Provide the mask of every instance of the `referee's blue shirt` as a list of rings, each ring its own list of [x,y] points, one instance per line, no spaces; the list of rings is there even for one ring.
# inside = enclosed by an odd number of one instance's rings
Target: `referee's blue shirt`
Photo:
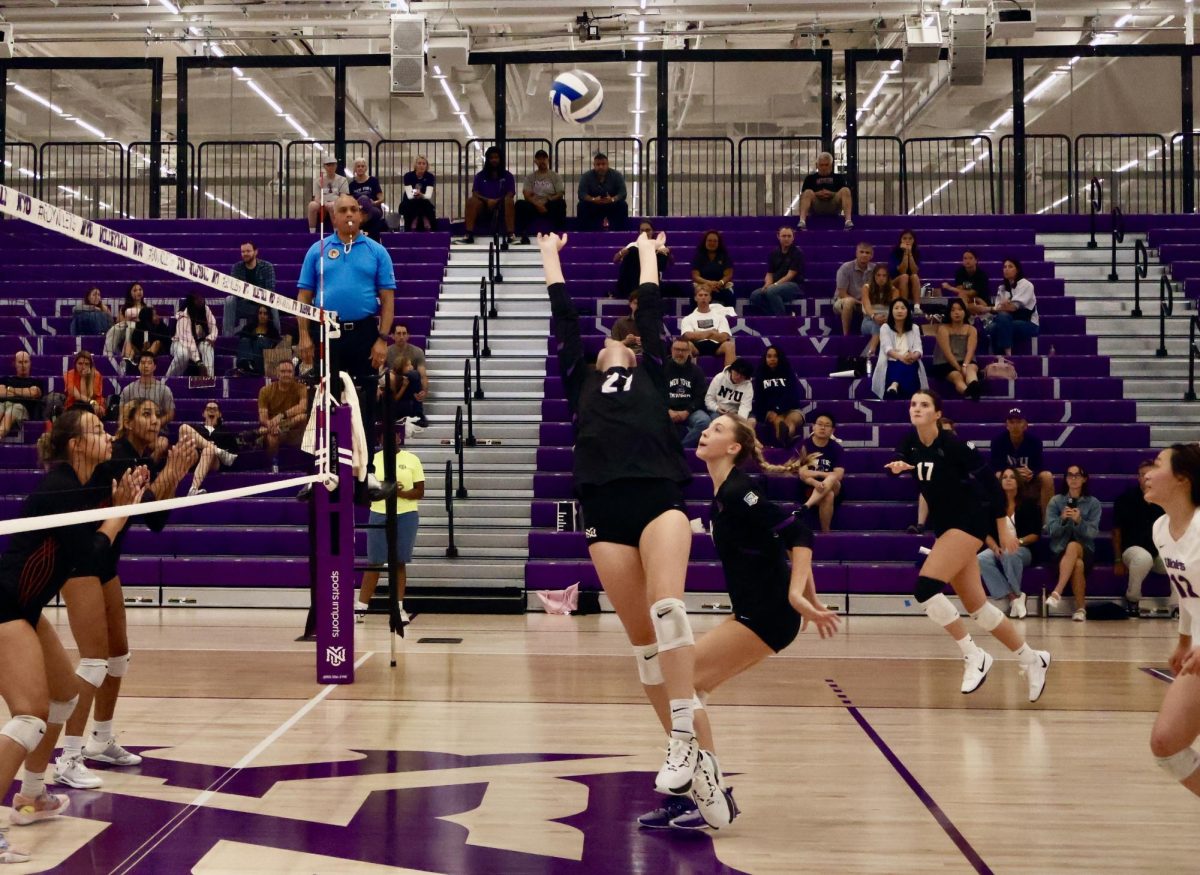
[[[396,283],[392,260],[384,247],[360,232],[348,248],[335,234],[324,239],[324,302],[317,296],[320,283],[319,260],[322,256],[322,241],[315,242],[306,254],[297,286],[299,290],[310,290],[314,293],[313,303],[336,312],[342,321],[353,321],[377,314],[379,309],[377,293],[379,289],[395,289]]]

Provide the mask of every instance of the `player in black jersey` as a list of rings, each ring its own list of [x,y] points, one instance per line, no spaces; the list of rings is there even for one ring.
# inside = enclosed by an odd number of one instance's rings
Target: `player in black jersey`
[[[47,720],[64,720],[74,707],[78,684],[65,651],[52,625],[42,617],[43,608],[57,595],[82,560],[102,561],[126,519],[118,516],[99,525],[86,523],[14,533],[0,559],[0,694],[14,717],[0,729],[0,794],[10,786],[21,762],[42,746]],[[23,504],[22,517],[82,511],[98,507],[100,494],[86,486],[96,467],[111,455],[111,443],[99,419],[89,411],[74,409],[59,415],[50,431],[39,440],[39,456],[50,468]],[[24,825],[59,815],[67,806],[67,797],[46,794],[39,774],[16,793],[10,823]],[[143,468],[127,472],[104,496],[121,507],[138,501],[148,478]],[[0,862],[18,862],[22,856],[0,841]]]
[[[816,626],[822,639],[836,634],[840,617],[820,605],[812,572],[812,531],[801,519],[768,500],[740,466],[753,457],[764,471],[794,472],[796,465],[778,466],[766,463],[753,426],[746,420],[728,413],[715,419],[700,437],[696,455],[706,463],[713,484],[712,535],[722,566],[732,606],[732,616],[697,640],[695,684],[700,705],[696,713],[696,728],[702,757],[715,757],[706,705],[707,696],[720,685],[788,646],[800,631],[803,619]],[[703,829],[705,821],[687,806],[669,799],[666,805],[638,819],[642,826]],[[733,811],[732,791],[721,788],[729,797]],[[720,775],[719,765],[711,771]]]
[[[716,763],[700,756],[694,732],[694,639],[682,597],[692,538],[681,487],[691,480],[678,434],[669,416],[668,389],[662,368],[667,356],[655,251],[665,245],[665,235],[641,235],[635,243],[641,267],[636,327],[644,349],[641,360],[625,345],[607,338],[593,370],[586,361],[576,308],[567,293],[558,253],[567,240],[554,234],[538,236],[550,299],[561,373],[575,419],[574,484],[581,506],[589,552],[597,574],[633,645],[643,686],[670,738],[666,759],[655,780],[659,792],[679,796],[692,792],[706,820],[717,827],[726,826],[734,816],[723,793],[715,792],[720,776],[696,776]]]
[[[1007,554],[1017,549],[1015,536],[1005,523],[1006,500],[989,465],[971,443],[963,441],[942,426],[941,400],[935,393],[921,389],[910,400],[910,420],[914,427],[897,448],[898,459],[885,466],[895,476],[912,470],[929,509],[929,523],[938,538],[922,566],[914,595],[932,621],[943,627],[957,641],[965,659],[962,693],[971,693],[983,683],[993,663],[993,657],[973,642],[957,610],[942,591],[949,582],[972,618],[1016,655],[1029,682],[1029,701],[1038,701],[1044,687],[1051,654],[1030,648],[1021,633],[997,607],[988,600],[982,586],[977,555],[990,534]]]
[[[97,789],[103,782],[84,765],[84,757],[112,765],[129,766],[140,764],[141,758],[117,745],[112,725],[120,687],[130,659],[126,627],[125,601],[117,569],[129,523],[125,524],[102,562],[67,583],[62,590],[68,618],[81,657],[76,673],[83,682],[79,702],[65,725],[62,754],[55,763],[50,783],[82,789]],[[160,439],[161,413],[155,401],[145,397],[123,406],[110,460],[96,468],[90,485],[102,491],[111,489],[111,483],[132,468],[146,467],[152,479],[145,495],[149,499],[173,498],[180,481],[197,457],[193,441],[186,435],[166,452]],[[167,511],[140,517],[152,531],[162,531],[167,522]],[[83,733],[95,702],[96,726],[85,749]],[[46,736],[56,740],[61,728],[51,722]]]

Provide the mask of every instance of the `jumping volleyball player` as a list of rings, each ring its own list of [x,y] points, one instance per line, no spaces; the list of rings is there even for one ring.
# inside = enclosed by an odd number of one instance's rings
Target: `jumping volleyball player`
[[[681,796],[691,791],[706,822],[717,828],[730,824],[734,812],[720,785],[716,759],[700,750],[695,736],[694,639],[682,597],[692,537],[681,487],[691,480],[681,444],[668,414],[667,389],[662,368],[666,354],[655,251],[665,244],[665,235],[639,237],[636,244],[640,265],[639,307],[635,317],[644,352],[641,363],[625,345],[607,338],[593,370],[586,364],[576,308],[567,293],[558,253],[567,239],[551,233],[538,238],[550,300],[560,369],[576,424],[574,487],[579,496],[591,560],[634,648],[640,680],[670,738],[666,759],[654,783],[660,793]]]
[[[115,707],[130,660],[124,598],[117,568],[129,523],[124,525],[101,563],[87,576],[73,577],[62,590],[72,631],[81,655],[76,672],[81,681],[79,702],[65,725],[62,754],[55,763],[50,783],[81,789],[100,788],[102,779],[87,768],[84,759],[120,766],[138,765],[142,758],[118,745],[114,728]],[[173,497],[183,476],[197,459],[191,438],[181,430],[181,441],[164,454],[158,446],[162,415],[155,401],[145,397],[123,406],[110,460],[97,467],[89,486],[106,496],[125,471],[144,466],[152,478],[146,495],[157,500]],[[166,526],[168,511],[141,517],[149,529],[158,532]],[[85,747],[83,734],[94,703],[96,723]],[[47,733],[51,749],[60,729],[52,720]]]
[[[1200,647],[1195,642],[1200,626],[1200,482],[1200,445],[1175,444],[1160,453],[1146,476],[1145,500],[1163,508],[1164,514],[1153,524],[1153,540],[1165,565],[1169,579],[1179,596],[1179,641],[1169,661],[1176,676],[1166,693],[1152,732],[1150,745],[1159,765],[1173,778],[1194,794],[1200,795],[1200,754],[1192,746],[1200,732]]]
[[[929,508],[929,523],[938,538],[920,570],[915,596],[931,620],[943,627],[957,642],[965,659],[961,693],[971,693],[984,683],[994,658],[974,643],[957,611],[942,591],[949,583],[973,619],[1016,655],[1029,684],[1029,701],[1036,702],[1044,689],[1051,654],[1032,649],[1000,609],[987,600],[982,586],[977,556],[989,533],[1007,554],[1018,548],[1014,533],[1005,525],[1006,501],[992,471],[976,448],[942,427],[941,400],[934,392],[921,389],[910,400],[910,421],[914,427],[896,449],[899,459],[885,466],[895,476],[912,470]]]
[[[716,760],[706,705],[707,696],[720,685],[788,646],[800,631],[803,619],[815,625],[822,639],[835,634],[840,621],[837,614],[824,608],[817,597],[812,570],[812,531],[802,520],[768,500],[740,466],[753,457],[764,471],[793,471],[798,465],[776,466],[766,463],[753,426],[742,418],[725,414],[713,421],[700,437],[696,455],[706,463],[713,485],[712,534],[722,565],[732,606],[732,616],[698,640],[695,649],[695,686],[699,707],[696,713],[696,731],[701,748]],[[670,796],[662,807],[639,818],[639,825],[650,828],[704,829],[706,822],[689,799]],[[731,789],[719,788],[725,793],[736,816]],[[712,773],[720,777],[719,765]],[[810,504],[821,500],[816,494]]]
[[[59,592],[81,563],[102,563],[127,518],[106,519],[97,529],[93,522],[13,534],[0,560],[0,693],[13,716],[0,730],[0,788],[8,789],[22,761],[42,743],[48,719],[60,723],[74,710],[79,686],[69,660],[51,624],[42,617],[42,610]],[[50,432],[39,439],[39,456],[50,468],[21,507],[24,518],[91,509],[96,506],[95,491],[85,487],[98,465],[111,457],[111,442],[95,414],[76,408],[59,415]],[[58,815],[67,808],[68,797],[46,794],[40,775],[27,775],[15,797],[10,823],[26,825]],[[139,501],[149,473],[139,468],[125,472],[110,493],[113,506],[125,506]],[[12,849],[0,834],[0,863],[26,862],[30,857]]]

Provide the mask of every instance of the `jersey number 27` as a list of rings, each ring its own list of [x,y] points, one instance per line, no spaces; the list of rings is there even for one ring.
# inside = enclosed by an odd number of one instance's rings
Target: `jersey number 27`
[[[608,375],[601,387],[601,393],[608,394],[630,391],[633,377],[633,373],[623,373],[619,371],[614,371]]]

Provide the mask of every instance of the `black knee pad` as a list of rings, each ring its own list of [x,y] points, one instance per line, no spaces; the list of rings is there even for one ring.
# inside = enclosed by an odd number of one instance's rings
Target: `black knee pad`
[[[914,595],[918,603],[924,603],[937,594],[942,593],[946,585],[946,582],[929,577],[923,575],[919,577],[914,591]]]

